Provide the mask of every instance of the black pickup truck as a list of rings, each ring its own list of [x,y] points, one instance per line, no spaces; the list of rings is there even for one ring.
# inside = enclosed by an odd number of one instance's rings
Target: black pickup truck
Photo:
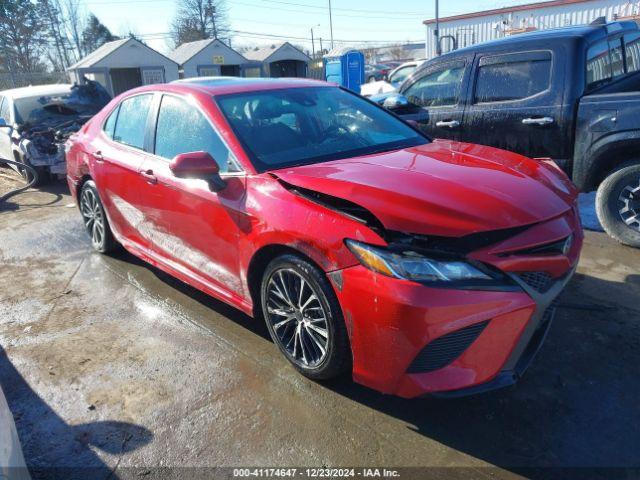
[[[407,120],[414,120],[429,136],[495,146],[531,157],[550,157],[567,172],[581,191],[598,190],[596,204],[599,219],[608,233],[623,243],[640,248],[640,31],[634,22],[602,23],[530,32],[450,52],[425,63],[404,82],[398,93],[370,98]]]

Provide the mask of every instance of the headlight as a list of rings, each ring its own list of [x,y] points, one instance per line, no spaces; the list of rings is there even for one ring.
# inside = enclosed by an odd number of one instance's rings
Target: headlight
[[[362,265],[374,271],[388,276],[421,282],[437,283],[446,282],[487,282],[494,283],[502,275],[493,275],[484,272],[467,262],[458,260],[442,260],[427,257],[415,252],[406,252],[398,253],[387,249],[366,244],[348,239],[345,243],[358,259]]]

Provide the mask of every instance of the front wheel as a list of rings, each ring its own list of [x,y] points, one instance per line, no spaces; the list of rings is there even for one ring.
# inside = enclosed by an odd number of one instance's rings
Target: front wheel
[[[330,283],[319,269],[307,261],[295,255],[286,254],[278,257],[269,264],[263,276],[261,290],[262,311],[271,337],[284,355],[303,375],[313,379],[327,379],[336,377],[347,370],[350,366],[351,356],[348,337],[340,306]]]
[[[624,244],[635,247],[640,249],[640,163],[637,163],[621,167],[606,178],[599,186],[596,197],[596,209],[599,220],[606,232],[612,237]]]
[[[88,180],[82,187],[80,195],[79,204],[85,227],[91,238],[92,247],[97,251],[101,253],[107,253],[114,250],[118,245],[113,235],[96,187],[92,180]]]

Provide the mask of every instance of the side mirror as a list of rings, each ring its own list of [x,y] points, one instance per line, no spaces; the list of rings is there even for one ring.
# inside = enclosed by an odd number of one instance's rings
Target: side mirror
[[[403,109],[409,107],[410,103],[408,99],[404,96],[400,94],[393,94],[385,99],[382,106],[387,109],[391,111]]]
[[[170,163],[169,168],[176,177],[181,178],[194,178],[206,180],[209,184],[209,187],[212,191],[217,192],[225,188],[226,182],[219,176],[219,166],[209,153],[201,151],[193,152],[180,154],[174,157]]]
[[[5,119],[0,117],[0,128],[4,128],[9,129],[9,131],[10,133],[12,129],[13,131],[13,127],[11,125],[7,124]]]

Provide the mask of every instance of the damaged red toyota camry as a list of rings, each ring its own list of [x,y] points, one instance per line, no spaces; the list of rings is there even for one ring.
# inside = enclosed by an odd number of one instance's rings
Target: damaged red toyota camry
[[[521,376],[543,341],[553,317],[553,302],[574,273],[584,237],[576,209],[576,192],[566,176],[552,164],[484,146],[430,139],[383,109],[350,92],[320,81],[214,78],[143,87],[119,95],[67,143],[68,181],[95,249],[103,253],[120,246],[183,281],[266,322],[273,341],[296,369],[312,379],[328,379],[350,370],[355,381],[380,391],[409,398],[429,394],[452,396],[471,394],[512,384]]]

